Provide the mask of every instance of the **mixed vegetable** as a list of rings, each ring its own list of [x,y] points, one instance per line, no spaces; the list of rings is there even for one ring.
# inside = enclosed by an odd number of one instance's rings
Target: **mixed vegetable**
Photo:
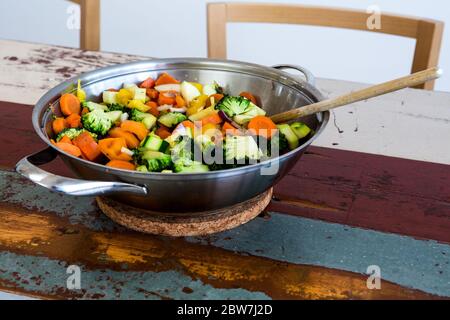
[[[232,168],[262,161],[298,147],[302,139],[307,139],[311,134],[311,129],[303,123],[281,124],[277,125],[269,118],[251,93],[243,92],[236,96],[227,95],[216,82],[204,85],[185,81],[181,82],[166,73],[162,73],[156,80],[149,78],[138,85],[125,83],[121,89],[110,89],[103,92],[101,103],[86,100],[86,95],[79,82],[76,92],[61,94],[60,103],[61,117],[53,117],[52,126],[54,136],[51,142],[63,151],[75,156],[115,168],[145,172],[182,173],[193,173]]]

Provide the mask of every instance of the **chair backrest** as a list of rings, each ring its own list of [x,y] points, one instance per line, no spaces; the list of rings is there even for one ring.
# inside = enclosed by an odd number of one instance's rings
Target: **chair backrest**
[[[372,14],[362,11],[314,6],[296,5],[243,3],[210,3],[207,10],[208,48],[208,58],[226,59],[227,54],[226,45],[226,26],[227,22],[241,23],[245,22],[260,23],[275,23],[309,25],[350,29],[375,32],[417,39],[411,72],[416,72],[438,65],[444,25],[442,21],[382,13],[381,18],[381,28],[369,30],[367,23]],[[429,82],[417,88],[432,90],[435,82]]]
[[[96,51],[100,50],[100,0],[69,0],[80,5],[81,22],[80,25],[80,49],[85,50]]]

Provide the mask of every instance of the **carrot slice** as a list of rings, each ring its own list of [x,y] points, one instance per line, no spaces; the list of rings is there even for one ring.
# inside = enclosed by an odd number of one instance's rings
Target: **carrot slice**
[[[155,89],[146,89],[146,94],[150,99],[155,100],[158,98],[159,94],[159,92]]]
[[[81,127],[81,117],[79,114],[73,113],[65,119],[68,126],[68,127],[72,128],[76,128]]]
[[[132,163],[127,161],[121,160],[111,160],[105,165],[107,166],[119,169],[131,170],[135,170],[136,166]]]
[[[222,131],[224,135],[241,135],[241,132],[236,128],[228,122],[225,122],[222,127]]]
[[[246,91],[239,93],[239,96],[243,97],[249,100],[256,105],[257,103],[256,98],[249,92],[244,92]]]
[[[155,134],[159,136],[162,139],[164,139],[170,136],[171,134],[170,130],[166,127],[161,125],[155,132]]]
[[[156,117],[158,117],[160,112],[159,113],[158,108],[157,110],[158,104],[156,102],[152,101],[149,101],[145,104],[151,108],[148,111],[148,112]]]
[[[101,154],[101,152],[97,143],[89,132],[83,132],[80,134],[72,141],[74,145],[75,145],[80,149],[83,156],[85,158],[91,161],[95,161]]]
[[[126,147],[126,140],[123,138],[104,138],[106,139],[101,139],[98,144],[99,146],[100,151],[104,154],[111,160],[116,160],[131,161],[132,157],[128,154],[122,152],[122,148]]]
[[[140,88],[144,88],[149,89],[153,88],[155,84],[155,80],[152,78],[150,77],[148,78],[142,82],[139,86]]]
[[[108,132],[109,136],[113,138],[124,138],[126,142],[127,148],[132,149],[136,148],[138,147],[140,143],[138,139],[137,139],[135,135],[118,127],[115,127]]]
[[[76,157],[78,157],[82,154],[80,149],[76,146],[70,143],[61,142],[57,142],[55,145],[60,149]]]
[[[156,86],[166,84],[176,84],[180,83],[180,82],[167,73],[162,73],[157,79],[155,84]]]
[[[219,113],[215,113],[202,119],[201,120],[202,125],[209,124],[219,124],[223,122],[222,118],[217,114]]]
[[[275,133],[277,129],[277,127],[275,123],[268,117],[264,116],[257,116],[250,120],[248,127],[249,131],[253,133],[254,134],[262,136],[266,138],[271,138]]]
[[[79,114],[80,114],[81,109],[81,105],[80,101],[75,95],[70,93],[66,93],[61,96],[60,101],[60,108],[62,113],[66,116],[68,116],[74,113]]]
[[[66,135],[64,135],[59,141],[59,142],[72,144],[72,142],[70,138]]]
[[[56,134],[58,134],[63,130],[67,128],[67,124],[64,118],[57,118],[53,120],[52,125],[53,132]]]
[[[211,98],[214,98],[214,103],[216,104],[225,96],[222,94],[212,94],[214,95],[210,95],[206,101],[206,107],[212,106],[211,105]]]
[[[186,102],[185,101],[181,95],[177,94],[175,98],[175,102],[177,107],[182,107],[186,106]]]
[[[158,100],[158,104],[161,105],[174,105],[176,101],[174,97],[169,96],[165,93],[161,92],[159,95]]]
[[[127,120],[122,122],[120,127],[124,130],[130,132],[134,134],[138,137],[139,140],[144,140],[148,134],[148,130],[143,123],[135,121],[129,120]]]
[[[83,115],[90,112],[88,108],[87,107],[83,107],[82,110],[81,115]]]

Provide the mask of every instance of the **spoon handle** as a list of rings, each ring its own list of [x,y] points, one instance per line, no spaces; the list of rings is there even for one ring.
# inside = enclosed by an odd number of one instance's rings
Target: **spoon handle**
[[[425,70],[400,78],[380,84],[368,87],[364,89],[356,91],[334,98],[321,101],[310,105],[304,106],[271,116],[271,119],[276,123],[286,122],[298,118],[339,107],[385,94],[403,89],[408,87],[412,87],[439,78],[442,74],[442,70],[436,67]]]

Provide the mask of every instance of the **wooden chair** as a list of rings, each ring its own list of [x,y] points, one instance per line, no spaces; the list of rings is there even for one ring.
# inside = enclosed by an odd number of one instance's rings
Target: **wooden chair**
[[[80,49],[85,50],[96,51],[100,50],[100,0],[69,0],[72,2],[76,3],[80,5],[81,20],[80,37]]]
[[[208,46],[208,56],[212,58],[225,59],[227,55],[226,46],[226,23],[231,22],[240,23],[244,22],[261,23],[277,23],[321,26],[369,31],[406,37],[416,39],[415,53],[411,71],[416,72],[438,65],[444,25],[443,22],[433,20],[382,13],[381,18],[381,29],[368,30],[367,21],[370,15],[364,11],[300,5],[292,5],[245,3],[210,3],[207,10]],[[434,82],[429,82],[418,88],[433,90]]]

